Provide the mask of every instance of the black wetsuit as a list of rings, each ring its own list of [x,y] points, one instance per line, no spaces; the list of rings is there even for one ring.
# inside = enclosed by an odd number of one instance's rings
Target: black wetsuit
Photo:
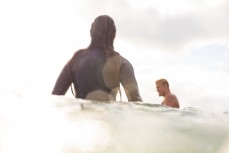
[[[117,91],[119,87],[119,83],[121,83],[127,95],[128,101],[142,101],[140,96],[136,79],[135,80],[134,70],[130,62],[126,59],[121,56],[122,60],[122,63],[119,70],[120,74],[117,82],[106,84],[104,80],[103,69],[106,62],[106,56],[104,50],[94,49],[88,49],[86,50],[81,50],[77,51],[73,57],[65,66],[59,76],[57,80],[54,88],[52,94],[57,95],[64,95],[67,91],[73,82],[76,92],[76,97],[78,98],[96,100],[103,101],[116,100]],[[110,81],[112,82],[112,76],[108,76]]]

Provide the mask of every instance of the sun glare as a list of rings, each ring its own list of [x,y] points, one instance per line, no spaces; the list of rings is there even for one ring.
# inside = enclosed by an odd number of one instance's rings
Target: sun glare
[[[99,152],[103,151],[108,147],[111,142],[112,138],[112,133],[110,127],[104,122],[99,120],[91,119],[82,119],[75,122],[69,123],[66,136],[68,136],[65,143],[68,144],[64,147],[67,152],[71,150],[71,151],[84,153],[85,152]]]

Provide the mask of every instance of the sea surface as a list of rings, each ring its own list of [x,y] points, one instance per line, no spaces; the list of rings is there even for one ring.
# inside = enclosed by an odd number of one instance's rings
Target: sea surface
[[[229,114],[225,113],[221,114],[216,114],[202,111],[191,107],[187,107],[180,109],[175,109],[155,104],[143,102],[134,103],[130,102],[107,102],[89,101],[61,96],[23,94],[17,93],[0,93],[0,153],[229,153]]]

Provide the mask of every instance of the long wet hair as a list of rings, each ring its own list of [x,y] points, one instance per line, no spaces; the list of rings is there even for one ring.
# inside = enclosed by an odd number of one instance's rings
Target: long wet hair
[[[122,97],[119,83],[120,69],[122,62],[122,58],[119,53],[114,50],[114,46],[113,45],[116,34],[116,28],[114,22],[112,18],[106,15],[101,15],[96,18],[93,23],[92,23],[90,32],[91,38],[91,42],[89,46],[85,49],[80,50],[80,51],[84,51],[92,49],[99,49],[104,51],[106,59],[106,62],[101,73],[102,73],[104,84],[110,89],[114,96],[115,95],[116,95],[119,90],[120,96],[120,100],[122,100]],[[73,82],[71,74],[71,67],[73,59],[80,53],[76,52],[73,56],[69,62],[69,65],[70,81]],[[71,85],[71,89],[74,96],[77,97],[77,93],[75,89],[74,92]]]
[[[115,51],[113,46],[115,37],[116,35],[116,29],[115,24],[112,18],[107,15],[101,15],[96,18],[93,23],[92,23],[90,32],[91,38],[91,42],[89,46],[88,45],[88,49],[96,48],[100,49],[104,51],[106,56],[106,63],[103,70],[103,75],[104,81],[107,86],[112,88],[118,84],[118,88],[119,86],[119,81],[120,69],[122,61],[120,54]]]
[[[111,51],[114,50],[113,44],[116,33],[116,28],[114,22],[112,18],[106,15],[100,15],[102,16],[98,16],[91,25],[90,36],[91,34],[91,42],[88,48],[99,48],[109,50]]]

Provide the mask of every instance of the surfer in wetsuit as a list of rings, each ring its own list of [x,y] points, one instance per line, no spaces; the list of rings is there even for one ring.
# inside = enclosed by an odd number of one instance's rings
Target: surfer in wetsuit
[[[125,91],[128,101],[142,101],[141,97],[139,93],[138,85],[136,80],[133,67],[130,62],[115,51],[113,45],[114,39],[116,35],[116,28],[114,22],[112,18],[106,15],[101,15],[96,18],[92,24],[90,32],[91,38],[91,42],[89,46],[85,49],[81,49],[77,51],[64,67],[57,80],[53,90],[51,94],[58,95],[65,95],[65,94],[73,82],[74,87],[76,92],[75,97],[85,99],[103,101],[115,101],[118,91],[120,91],[120,83],[121,83]]]
[[[169,84],[167,80],[165,79],[159,79],[161,80],[157,80],[156,83],[156,87],[159,94],[159,96],[163,96],[164,98],[163,102],[162,100],[162,105],[164,105],[175,108],[179,108],[179,103],[177,98],[176,95],[172,94],[170,91]]]

